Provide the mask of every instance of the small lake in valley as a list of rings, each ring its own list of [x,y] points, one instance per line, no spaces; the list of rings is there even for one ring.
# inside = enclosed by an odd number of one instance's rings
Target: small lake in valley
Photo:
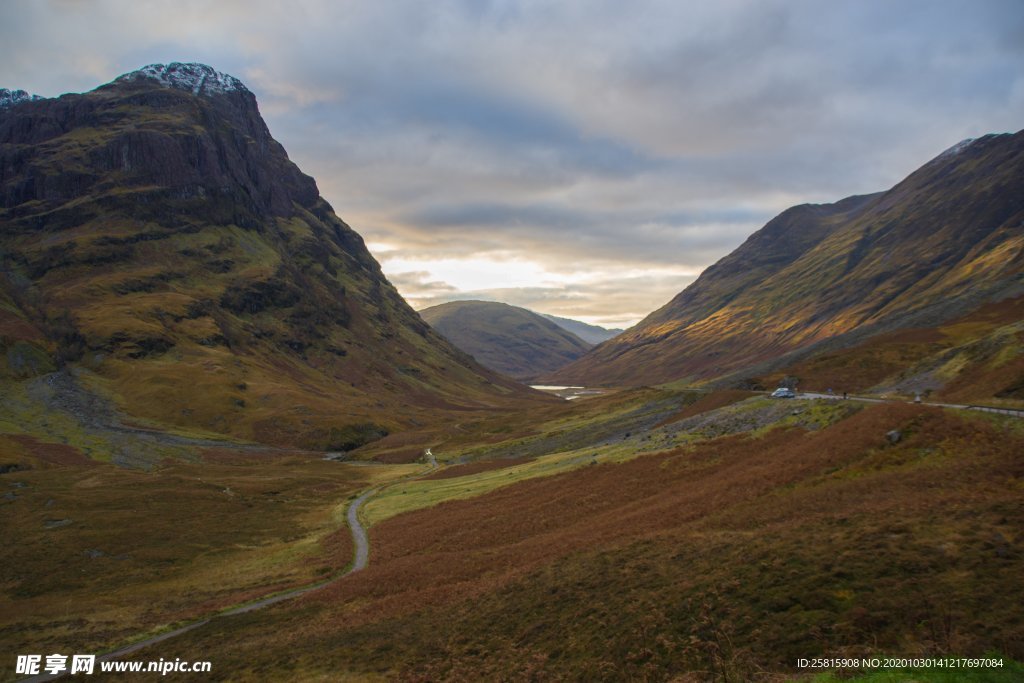
[[[598,395],[608,392],[604,389],[597,389],[578,386],[533,385],[530,388],[555,394],[567,400],[574,400],[582,397]]]

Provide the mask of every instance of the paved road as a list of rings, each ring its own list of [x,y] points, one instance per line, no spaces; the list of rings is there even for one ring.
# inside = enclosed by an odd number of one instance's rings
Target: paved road
[[[348,521],[355,545],[355,558],[352,566],[342,577],[361,570],[367,566],[369,557],[369,549],[368,538],[365,530],[358,518],[359,507],[377,491],[372,490],[364,493],[350,505],[347,514]]]
[[[173,638],[201,627],[217,619],[255,611],[311,592],[333,583],[355,572],[365,569],[369,559],[369,545],[367,533],[358,516],[360,507],[378,491],[374,489],[363,493],[349,505],[346,516],[355,547],[353,563],[345,572],[330,579],[308,586],[291,590],[220,612],[210,617],[189,623],[174,630],[165,632],[136,642],[108,653],[97,656],[97,662],[118,660],[141,649]],[[67,673],[58,674],[42,674],[20,679],[18,683],[39,683],[63,678]],[[432,471],[440,466],[430,448],[426,448],[425,453]],[[423,474],[412,474],[408,478],[415,478]]]
[[[369,557],[369,546],[367,533],[358,516],[360,507],[378,491],[374,489],[363,493],[350,504],[347,510],[347,520],[353,539],[355,549],[353,563],[345,572],[330,579],[319,583],[281,593],[244,605],[226,610],[204,619],[189,623],[174,630],[144,639],[105,654],[97,656],[97,662],[118,660],[141,649],[173,638],[201,627],[217,619],[255,611],[317,590],[351,574],[366,568]],[[65,677],[66,673],[58,674],[42,674],[18,680],[20,683],[38,683],[55,680]],[[425,453],[432,471],[440,466],[430,448],[426,448]],[[421,477],[421,474],[413,474],[409,478]]]
[[[1024,410],[965,404],[955,404],[928,402],[915,402],[919,404],[936,407],[973,410],[1020,417],[1024,417]],[[841,395],[808,392],[799,393],[797,398],[844,400]],[[906,402],[900,399],[890,399],[863,397],[848,395],[846,400],[850,400],[872,403]]]
[[[123,659],[128,655],[141,649],[173,638],[201,627],[216,619],[255,611],[302,595],[317,590],[366,567],[369,559],[369,546],[366,531],[358,517],[359,509],[377,490],[371,490],[363,493],[350,504],[347,511],[347,518],[355,546],[354,560],[351,566],[343,573],[328,580],[312,585],[277,594],[242,606],[226,610],[204,619],[187,624],[174,630],[141,640],[111,652],[97,656],[97,662]],[[22,679],[18,683],[52,681],[64,677],[66,673],[58,674],[42,674]]]

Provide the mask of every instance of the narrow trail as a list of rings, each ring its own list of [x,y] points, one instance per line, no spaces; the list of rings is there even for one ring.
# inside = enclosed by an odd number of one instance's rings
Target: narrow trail
[[[289,600],[320,589],[366,568],[369,560],[369,542],[367,532],[359,518],[360,507],[380,490],[375,488],[361,493],[349,506],[345,515],[354,543],[354,558],[351,566],[342,573],[324,581],[280,593],[243,605],[225,610],[204,618],[191,622],[172,630],[139,640],[110,652],[96,656],[96,662],[102,662],[118,660],[146,647],[163,642],[197,629],[219,619],[260,610],[275,604]],[[399,479],[396,483],[418,478],[441,467],[429,447],[423,452],[429,467],[428,472],[418,473]],[[41,674],[19,679],[18,683],[38,683],[60,679],[70,675],[67,671],[55,674]]]
[[[300,596],[320,589],[366,568],[369,558],[369,545],[367,533],[358,516],[360,508],[378,489],[373,489],[364,492],[349,505],[346,516],[355,547],[353,564],[343,573],[322,582],[276,594],[238,607],[234,607],[169,631],[137,641],[113,651],[97,656],[95,661],[100,662],[117,660],[144,648],[176,637],[199,628],[218,619],[256,611]],[[54,674],[42,674],[20,679],[18,683],[36,683],[57,680],[71,674],[65,672]]]
[[[355,555],[353,565],[343,576],[362,570],[367,566],[369,558],[369,543],[367,534],[358,517],[359,507],[377,491],[371,490],[361,495],[348,509],[347,518],[355,546]]]

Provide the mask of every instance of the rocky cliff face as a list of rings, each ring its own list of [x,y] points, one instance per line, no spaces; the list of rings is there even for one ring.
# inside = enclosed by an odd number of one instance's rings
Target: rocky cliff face
[[[386,280],[361,239],[319,195],[315,182],[294,165],[261,118],[254,95],[239,81],[201,64],[152,65],[87,93],[36,100],[23,98],[0,110],[0,246],[3,262],[0,344],[32,343],[73,368],[139,418],[270,441],[339,448],[352,430],[376,434],[430,418],[440,408],[491,405],[523,395],[521,387],[490,374],[429,329]],[[22,330],[18,339],[3,330]]]
[[[6,110],[0,133],[0,142],[6,149],[0,160],[0,184],[3,188],[2,207],[12,209],[37,200],[58,205],[74,198],[116,189],[158,187],[171,191],[170,199],[198,199],[230,204],[243,222],[257,222],[264,216],[288,217],[294,212],[293,203],[309,208],[319,200],[315,182],[290,162],[283,148],[273,139],[259,113],[254,95],[235,79],[221,75],[204,65],[176,65],[158,68],[158,64],[124,76],[85,95],[67,95],[54,99],[20,100]],[[214,87],[218,77],[235,87]]]
[[[37,95],[31,95],[23,90],[12,90],[5,88],[0,88],[0,109],[5,109],[14,105],[27,101],[32,101],[44,99]]]
[[[932,327],[971,312],[986,303],[1024,294],[1024,133],[987,136],[959,144],[928,163],[886,193],[850,198],[828,206],[803,205],[784,211],[667,304],[633,328],[547,379],[559,383],[654,384],[678,380],[704,382],[771,371],[814,349],[842,348],[876,335],[912,327]]]

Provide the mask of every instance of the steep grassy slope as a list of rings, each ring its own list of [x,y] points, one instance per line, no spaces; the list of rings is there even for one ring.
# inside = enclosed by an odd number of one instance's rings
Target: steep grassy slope
[[[802,389],[823,391],[827,388],[842,391],[911,396],[920,394],[929,399],[955,403],[972,403],[980,400],[989,405],[1019,408],[1024,406],[1024,297],[1013,297],[997,303],[988,304],[967,315],[930,328],[913,328],[876,336],[850,348],[820,352],[760,379],[763,386],[772,386],[785,375],[799,378]]]
[[[683,380],[698,382],[731,377],[735,380],[794,362],[793,352],[842,348],[876,335],[910,327],[929,328],[972,311],[987,302],[1023,293],[1024,283],[1024,133],[987,136],[942,154],[884,194],[848,198],[833,205],[793,207],[767,224],[738,249],[707,270],[695,283],[632,329],[548,378],[553,382],[633,385]]]
[[[524,389],[482,368],[427,327],[386,280],[358,234],[338,218],[267,130],[252,94],[235,80],[200,65],[174,65],[132,73],[89,93],[15,104],[0,111],[0,342],[6,377],[22,377],[68,364],[81,384],[112,399],[138,420],[277,443],[347,450],[399,428],[436,418],[440,410],[490,408],[529,398]],[[193,77],[196,86],[169,81],[183,75]]]
[[[420,315],[436,331],[487,367],[515,378],[526,380],[553,371],[582,356],[592,345],[544,317],[525,309],[497,302],[472,301],[459,301],[442,304],[420,311]]]
[[[392,517],[370,529],[374,553],[368,571],[260,617],[243,617],[150,650],[149,656],[171,658],[198,651],[209,653],[221,678],[268,676],[424,680],[779,680],[802,656],[981,654],[993,650],[1020,659],[1024,637],[1019,611],[1023,512],[1019,500],[1022,436],[1019,424],[909,405],[858,406],[794,402],[783,407],[829,417],[815,427],[779,426],[735,433],[617,464],[584,465],[567,474],[510,484],[487,494]],[[698,416],[707,427],[734,428],[742,416],[779,404],[756,399]],[[468,483],[503,471],[464,472]],[[423,482],[451,488],[459,478]],[[885,436],[894,428],[903,434],[896,444]]]

